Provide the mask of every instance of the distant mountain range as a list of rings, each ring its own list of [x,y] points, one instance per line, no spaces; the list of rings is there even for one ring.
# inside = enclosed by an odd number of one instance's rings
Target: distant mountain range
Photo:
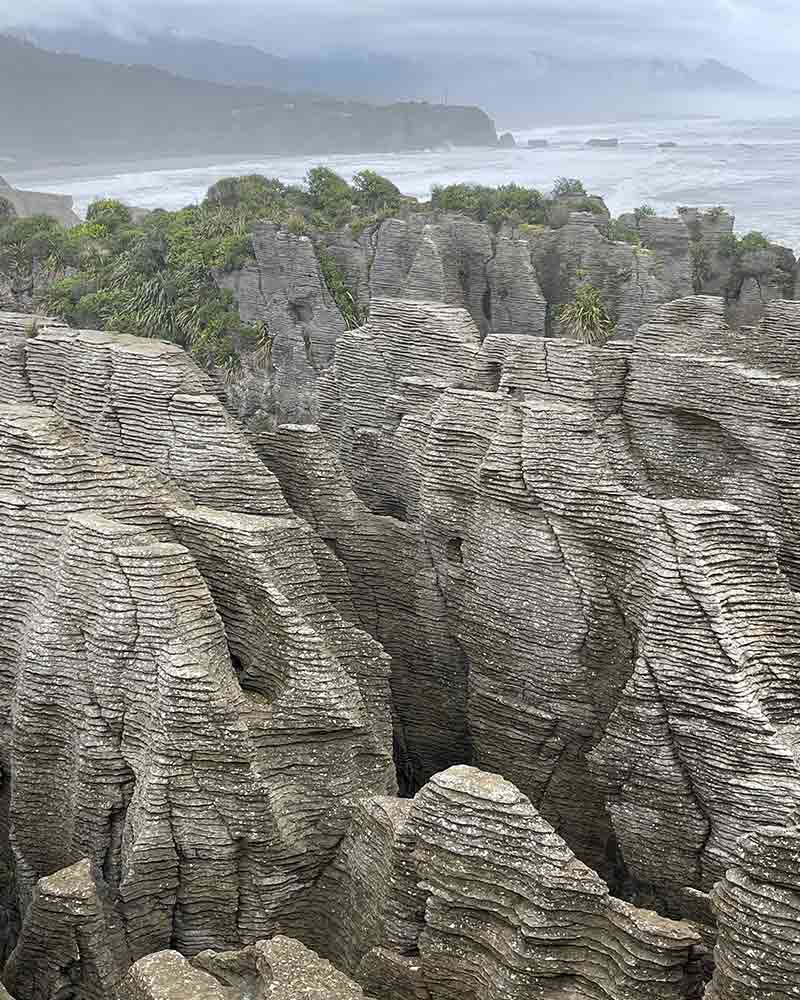
[[[229,77],[246,75],[243,57],[212,42],[176,47],[184,56],[181,66],[165,69],[143,64],[152,50],[145,45],[138,65],[121,65],[73,54],[47,51],[19,38],[0,35],[0,132],[0,156],[20,166],[53,161],[79,163],[188,156],[265,155],[315,155],[421,149],[444,145],[493,145],[497,139],[494,124],[480,108],[408,102],[378,105],[290,92],[272,57],[262,54],[265,74],[269,66],[272,77],[254,86],[259,74],[252,63],[247,86],[174,75],[176,67],[197,74],[216,61],[221,76],[224,63]]]
[[[488,107],[496,115],[513,111],[521,126],[546,121],[587,119],[634,111],[656,112],[690,102],[692,95],[727,97],[734,94],[757,95],[762,85],[740,71],[712,59],[694,65],[675,59],[564,56],[538,52],[522,52],[510,57],[490,53],[444,54],[426,58],[371,53],[363,50],[332,50],[289,59],[267,53],[252,45],[231,44],[174,33],[132,40],[86,29],[56,30],[30,30],[26,36],[44,48],[132,65],[145,64],[194,79],[239,86],[261,86],[293,91],[309,91],[358,100],[368,94],[371,101],[431,100]]]

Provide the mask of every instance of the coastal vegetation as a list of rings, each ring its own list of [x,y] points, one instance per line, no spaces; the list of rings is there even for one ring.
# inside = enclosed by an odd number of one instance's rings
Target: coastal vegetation
[[[165,338],[187,348],[204,367],[236,371],[242,353],[257,350],[269,331],[240,319],[232,293],[220,287],[219,272],[233,272],[253,259],[252,232],[258,221],[272,221],[313,240],[320,273],[348,328],[362,326],[367,314],[326,245],[327,235],[348,229],[353,237],[393,215],[421,212],[459,212],[497,228],[507,225],[529,235],[564,222],[554,217],[554,207],[585,210],[585,203],[605,209],[601,199],[590,199],[579,180],[556,185],[567,194],[546,196],[536,189],[513,184],[496,187],[462,184],[434,187],[429,203],[404,196],[393,182],[369,169],[357,173],[350,183],[326,166],[310,169],[303,184],[293,185],[259,175],[223,178],[210,188],[202,202],[174,211],[133,212],[118,201],[106,199],[90,204],[83,224],[69,228],[44,215],[21,218],[0,214],[0,280],[10,288],[36,291],[36,306],[76,327],[111,329],[140,336]]]
[[[601,345],[612,335],[614,323],[609,313],[601,291],[589,282],[584,282],[577,288],[573,300],[560,308],[559,318],[564,329],[576,339],[586,344]]]

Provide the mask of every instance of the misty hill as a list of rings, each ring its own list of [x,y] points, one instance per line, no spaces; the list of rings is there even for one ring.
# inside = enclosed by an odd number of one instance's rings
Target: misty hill
[[[9,36],[0,36],[0,92],[13,95],[13,100],[0,102],[0,133],[3,155],[23,163],[47,160],[86,162],[97,159],[158,158],[170,156],[246,154],[263,155],[388,151],[445,145],[492,145],[497,137],[491,119],[478,108],[407,102],[382,106],[303,95],[294,95],[263,87],[235,87],[180,77],[150,66],[123,66],[70,54],[49,52]]]
[[[302,70],[289,60],[267,53],[252,45],[234,44],[170,33],[138,39],[130,39],[87,27],[56,29],[35,28],[24,31],[26,39],[49,51],[72,54],[123,65],[149,65],[183,77],[236,86],[261,86],[283,91],[309,89]]]
[[[30,30],[29,36],[45,48],[107,59],[117,62],[149,64],[185,76],[233,85],[260,85],[297,90],[310,90],[350,99],[365,95],[376,101],[420,99],[489,106],[495,115],[514,113],[520,125],[541,121],[590,119],[628,113],[704,110],[708,102],[719,104],[738,94],[757,95],[762,88],[753,78],[714,59],[692,64],[673,58],[649,58],[591,57],[527,51],[510,56],[489,53],[439,54],[434,57],[369,53],[363,50],[331,50],[285,59],[250,45],[235,45],[173,33],[134,40],[120,38],[89,28],[65,30]]]

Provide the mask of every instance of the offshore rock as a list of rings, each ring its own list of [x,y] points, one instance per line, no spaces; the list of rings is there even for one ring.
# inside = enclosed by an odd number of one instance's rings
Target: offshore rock
[[[0,611],[2,622],[0,706],[4,774],[13,775],[6,836],[13,855],[19,908],[35,925],[37,910],[30,897],[37,881],[87,857],[107,882],[133,959],[171,945],[190,955],[206,948],[236,948],[277,932],[333,854],[358,796],[394,791],[387,655],[357,624],[344,568],[304,521],[292,514],[277,483],[209,390],[211,385],[179,349],[162,343],[98,333],[45,329],[0,353],[0,388],[10,402],[0,407]]]

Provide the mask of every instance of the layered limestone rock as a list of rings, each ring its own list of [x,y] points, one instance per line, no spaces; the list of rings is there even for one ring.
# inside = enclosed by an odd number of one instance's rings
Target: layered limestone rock
[[[247,362],[244,377],[238,381],[232,393],[233,404],[239,410],[260,416],[274,423],[295,422],[314,422],[318,416],[315,386],[316,378],[331,362],[336,341],[344,331],[345,324],[325,285],[311,239],[284,230],[271,222],[256,227],[253,236],[254,263],[233,274],[217,273],[218,284],[235,292],[241,317],[248,323],[263,323],[265,341]]]
[[[357,984],[295,940],[278,936],[269,941],[262,941],[241,951],[220,953],[204,952],[190,962],[176,951],[163,951],[138,960],[113,996],[113,1000],[251,1000],[255,997],[269,996],[271,1000],[307,1000],[310,996],[317,1000],[365,1000],[365,995]]]
[[[277,483],[209,390],[211,386],[180,349],[161,343],[105,334],[45,329],[0,351],[0,524],[0,612],[2,616],[0,710],[3,773],[12,776],[7,830],[20,911],[36,921],[35,882],[87,857],[102,874],[124,927],[125,944],[134,958],[171,945],[190,955],[206,948],[235,948],[277,932],[333,854],[358,795],[394,791],[387,655],[359,626],[344,568],[306,523],[292,514]]]
[[[254,436],[255,448],[278,478],[295,512],[306,519],[347,571],[354,607],[362,624],[392,657],[391,678],[392,702],[395,715],[395,760],[402,789],[412,793],[433,773],[470,758],[466,722],[466,677],[459,642],[446,628],[447,613],[437,574],[419,530],[395,517],[376,514],[357,496],[318,427],[291,425]]]
[[[727,318],[732,325],[739,327],[759,323],[769,302],[781,299],[797,298],[795,291],[797,264],[794,253],[788,248],[774,244],[767,244],[761,248],[753,249],[738,246],[734,234],[735,217],[721,208],[705,211],[683,208],[678,210],[689,235],[689,252],[694,290],[698,293],[723,296],[727,305]]]
[[[713,981],[706,993],[706,1000],[776,1000],[797,995],[800,984],[800,959],[797,942],[797,915],[800,908],[800,879],[798,875],[800,856],[800,830],[794,825],[780,828],[767,828],[743,839],[737,863],[713,889],[712,901],[719,929]]]
[[[498,776],[461,766],[436,775],[411,803],[379,798],[364,801],[333,865],[318,884],[319,904],[333,915],[316,946],[362,983],[366,991],[388,1000],[541,997],[545,1000],[581,995],[613,997],[676,997],[697,995],[701,949],[696,931],[613,898],[599,877],[576,859],[568,847],[515,787]]]
[[[628,895],[710,923],[707,893],[736,859],[738,837],[790,820],[800,798],[792,716],[800,691],[791,666],[800,630],[795,594],[797,542],[790,483],[794,451],[795,341],[800,305],[775,302],[758,331],[739,334],[725,325],[723,302],[699,297],[667,305],[631,343],[615,342],[602,349],[530,337],[480,337],[464,313],[412,302],[375,302],[370,325],[343,338],[325,391],[322,426],[358,494],[375,514],[401,514],[429,552],[446,612],[445,629],[458,645],[470,759],[513,780],[578,853]],[[419,616],[421,634],[441,633]],[[361,572],[357,554],[348,567],[351,577]],[[319,531],[328,516],[317,500]],[[400,715],[425,711],[411,702]],[[439,339],[427,333],[435,315]]]
[[[23,923],[5,978],[19,1000],[78,989],[124,1000],[243,997],[266,989],[394,1000],[499,1000],[697,996],[706,946],[719,926],[712,1000],[776,998],[796,992],[797,837],[800,773],[797,751],[800,517],[794,493],[800,303],[772,301],[757,329],[732,328],[722,298],[680,298],[652,312],[635,337],[598,348],[524,332],[482,333],[464,306],[409,298],[372,298],[369,323],[335,337],[332,363],[319,375],[320,421],[243,435],[184,352],[166,344],[6,318],[0,336],[0,761],[6,781],[0,801],[0,859],[12,868],[5,926]],[[335,963],[338,974],[293,943],[255,944],[286,933]],[[655,226],[652,240],[677,247],[678,233]],[[393,740],[401,789],[414,800],[394,798]]]
[[[77,995],[88,1000],[104,1000],[112,995],[128,971],[130,959],[119,917],[114,914],[111,899],[86,860],[38,881],[16,948],[4,968],[3,979],[17,1000],[50,1000],[55,997]]]
[[[313,423],[319,419],[320,376],[331,364],[335,346],[345,333],[345,324],[327,290],[316,256],[324,252],[335,264],[363,314],[378,300],[393,299],[437,302],[467,310],[482,336],[562,336],[557,313],[587,280],[601,290],[619,337],[630,338],[660,303],[692,293],[689,229],[682,219],[642,219],[640,247],[607,239],[608,217],[572,210],[566,199],[563,227],[532,232],[506,226],[498,230],[460,215],[416,213],[366,228],[357,236],[348,229],[309,237],[293,234],[271,223],[257,227],[253,238],[255,262],[234,274],[217,274],[218,282],[235,293],[243,320],[265,324],[264,342],[245,362],[244,373],[228,390],[229,403],[241,417],[273,428],[283,423]],[[768,301],[772,286],[765,281],[760,301]],[[707,236],[717,250],[722,231]],[[742,296],[753,298],[742,278]]]
[[[572,301],[579,286],[587,281],[600,290],[607,308],[615,323],[615,336],[629,339],[659,304],[692,291],[685,267],[674,266],[675,247],[670,240],[664,240],[664,251],[654,239],[652,247],[644,243],[639,247],[608,240],[598,224],[598,217],[588,213],[573,213],[565,226],[552,232],[542,234],[531,243],[532,256],[541,287],[550,308],[550,333],[556,337],[562,334],[558,316],[558,308]]]

